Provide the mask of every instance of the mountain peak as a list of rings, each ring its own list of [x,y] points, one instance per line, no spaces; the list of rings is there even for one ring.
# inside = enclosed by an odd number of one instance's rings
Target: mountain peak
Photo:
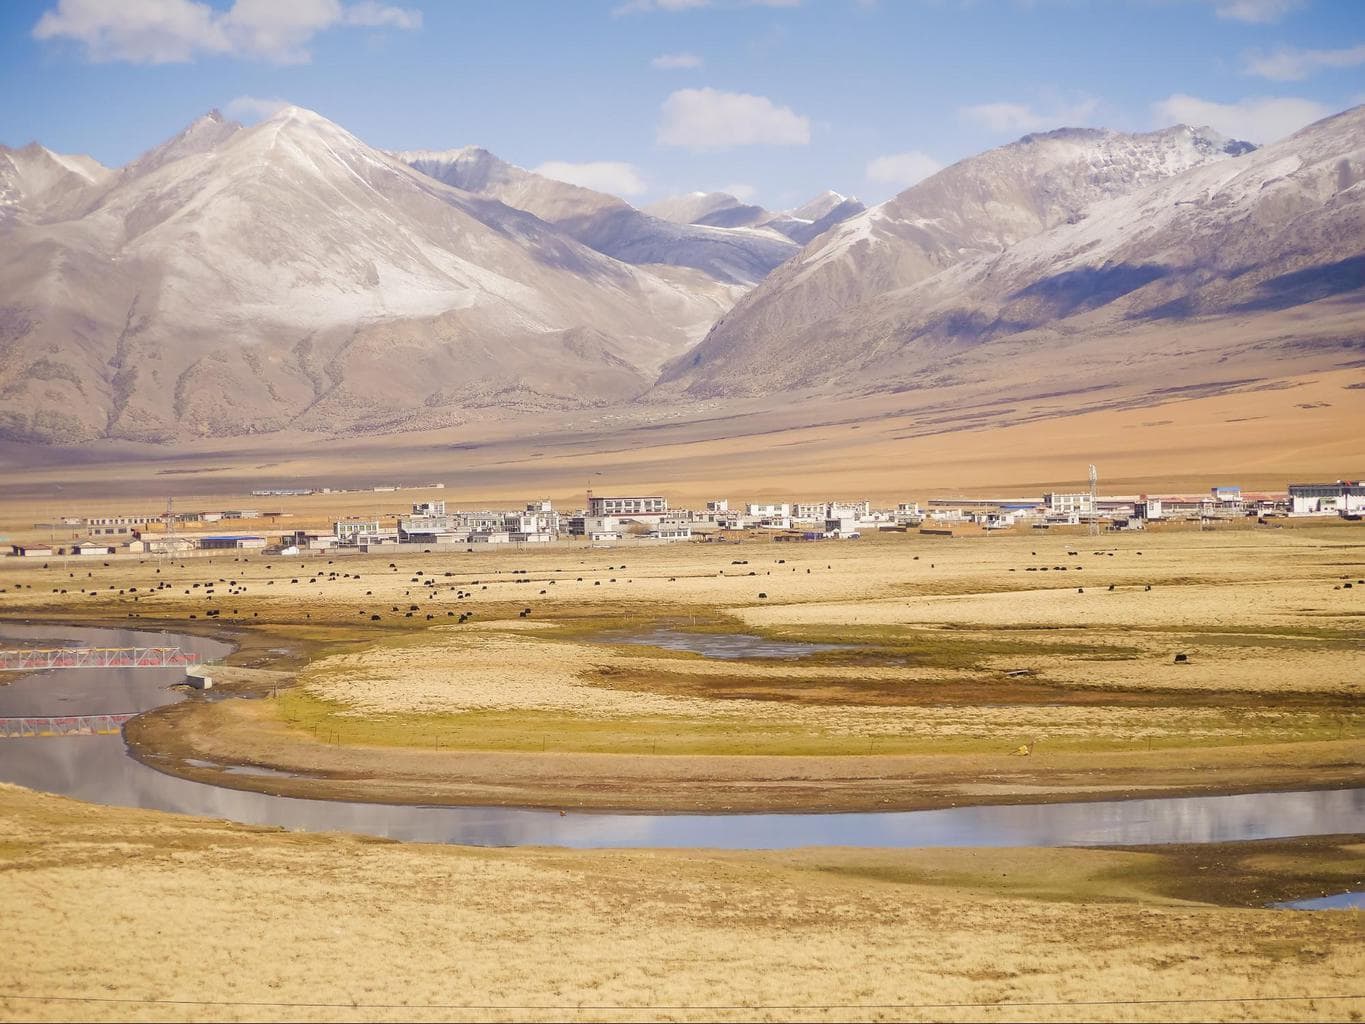
[[[835,190],[826,190],[805,203],[789,212],[789,216],[797,219],[809,221],[818,221],[843,204],[848,202],[857,203],[856,198],[847,197]]]

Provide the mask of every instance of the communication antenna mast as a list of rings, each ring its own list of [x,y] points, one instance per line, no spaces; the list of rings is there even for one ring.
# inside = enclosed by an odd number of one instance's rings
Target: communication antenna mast
[[[1097,499],[1097,488],[1098,478],[1097,467],[1091,463],[1088,468],[1089,474],[1090,500],[1089,536],[1099,536],[1099,523]]]
[[[158,561],[160,565],[168,553],[173,557],[177,548],[176,533],[176,517],[173,506],[173,497],[168,497],[166,509],[162,515],[163,529],[163,548],[161,556]]]

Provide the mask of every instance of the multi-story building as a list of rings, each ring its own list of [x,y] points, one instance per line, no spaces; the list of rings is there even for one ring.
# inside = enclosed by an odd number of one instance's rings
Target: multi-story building
[[[1049,514],[1061,516],[1080,515],[1087,515],[1095,511],[1091,496],[1088,492],[1066,493],[1051,492],[1043,495],[1043,502]]]
[[[356,546],[362,543],[368,543],[370,538],[378,536],[384,532],[379,520],[345,520],[333,522],[333,533],[339,545]]]
[[[656,517],[666,515],[668,511],[668,505],[665,498],[658,496],[593,496],[589,495],[587,514],[594,517],[611,516],[626,518],[637,518],[641,516]]]

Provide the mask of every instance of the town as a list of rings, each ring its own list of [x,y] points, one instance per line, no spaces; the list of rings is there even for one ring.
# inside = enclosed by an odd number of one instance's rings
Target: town
[[[1215,485],[1203,494],[1100,495],[1096,491],[1048,492],[1039,496],[939,497],[881,507],[867,499],[732,503],[725,498],[709,499],[701,509],[672,508],[662,495],[597,495],[588,490],[585,506],[560,512],[549,499],[530,500],[517,509],[458,509],[443,499],[412,502],[408,512],[334,519],[311,528],[284,521],[311,517],[279,509],[176,510],[170,501],[164,513],[65,515],[31,525],[32,540],[10,544],[11,557],[40,557],[185,554],[197,551],[254,550],[288,555],[328,550],[472,551],[498,545],[617,544],[662,544],[692,541],[721,542],[760,531],[776,543],[856,539],[867,533],[916,531],[927,536],[960,536],[998,531],[1082,527],[1092,532],[1142,530],[1157,524],[1196,525],[1202,529],[1240,518],[1341,518],[1358,521],[1365,513],[1365,481],[1339,480],[1334,482],[1289,484],[1284,493],[1244,492],[1236,485]],[[253,491],[254,496],[293,497],[344,492],[324,488]],[[398,492],[397,485],[372,488],[377,492]]]

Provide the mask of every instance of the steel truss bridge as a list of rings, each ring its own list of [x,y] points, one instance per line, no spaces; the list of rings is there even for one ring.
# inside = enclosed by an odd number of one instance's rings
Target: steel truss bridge
[[[118,734],[123,724],[135,716],[131,713],[124,714],[89,715],[54,717],[30,717],[0,718],[0,739],[8,739],[42,737],[83,736]]]
[[[199,664],[199,655],[183,651],[178,647],[128,647],[124,648],[65,648],[0,650],[0,671],[33,671],[69,668],[156,668],[193,666]]]

